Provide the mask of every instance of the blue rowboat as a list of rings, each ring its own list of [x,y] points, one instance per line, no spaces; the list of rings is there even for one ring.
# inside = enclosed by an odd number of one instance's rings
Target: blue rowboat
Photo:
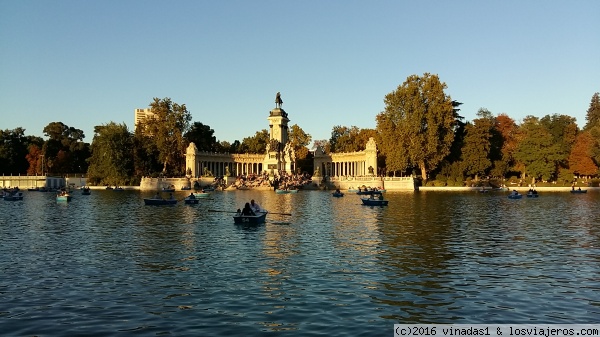
[[[372,206],[387,206],[388,204],[388,200],[365,198],[361,198],[363,205]]]
[[[147,205],[157,205],[155,206],[162,205],[174,205],[178,202],[177,201],[176,199],[162,199],[148,198],[144,198],[144,204]]]

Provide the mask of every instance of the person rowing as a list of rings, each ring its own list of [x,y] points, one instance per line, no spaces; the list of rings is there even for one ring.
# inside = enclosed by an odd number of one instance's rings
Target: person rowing
[[[253,198],[250,202],[250,206],[253,211],[257,213],[260,212],[262,212],[262,209],[258,203],[257,204]]]

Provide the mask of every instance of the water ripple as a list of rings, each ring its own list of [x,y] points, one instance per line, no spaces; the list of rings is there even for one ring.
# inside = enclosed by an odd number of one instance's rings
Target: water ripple
[[[363,207],[356,195],[333,199],[329,193],[316,191],[285,195],[256,191],[214,193],[213,198],[194,206],[144,207],[141,192],[93,191],[91,196],[76,195],[71,203],[56,203],[52,194],[29,192],[22,202],[0,202],[0,296],[0,323],[9,335],[34,335],[47,336],[95,334],[109,336],[126,334],[149,335],[260,335],[264,333],[307,335],[369,336],[390,334],[394,323],[597,323],[600,316],[600,215],[595,211],[600,197],[596,194],[574,196],[551,192],[533,200],[508,200],[504,194],[418,192],[386,194],[390,207]],[[206,213],[206,209],[234,210],[252,198],[259,200],[262,206],[276,213],[292,213],[292,216],[271,214],[266,224],[255,226],[235,226],[229,213]]]

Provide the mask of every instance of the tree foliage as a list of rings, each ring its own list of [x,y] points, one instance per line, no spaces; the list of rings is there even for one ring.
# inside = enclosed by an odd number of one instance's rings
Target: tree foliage
[[[133,136],[128,130],[126,125],[112,122],[105,125],[94,127],[95,134],[91,146],[92,154],[90,158],[90,164],[88,172],[88,177],[91,183],[102,185],[124,185],[129,183],[134,174],[134,148]]]
[[[315,140],[313,143],[312,150],[315,150],[320,147],[323,149],[324,153],[329,154],[331,153],[331,146],[328,139],[322,139],[320,140]]]
[[[28,140],[24,133],[26,130],[20,127],[12,130],[0,130],[0,173],[4,175],[26,173],[29,165],[28,161],[26,160],[26,156],[28,153]]]
[[[243,153],[247,153],[262,154],[266,153],[266,147],[269,142],[269,135],[268,130],[264,129],[260,131],[257,131],[253,137],[247,137],[243,139],[241,144],[239,148],[239,152]]]
[[[592,97],[589,107],[587,111],[586,118],[587,122],[584,128],[586,131],[596,126],[600,126],[600,93],[596,92]]]
[[[306,159],[309,153],[307,146],[309,145],[312,139],[311,135],[306,133],[301,127],[295,124],[290,127],[288,137],[294,149],[296,158],[298,160],[302,160]]]
[[[514,155],[516,159],[522,163],[525,167],[524,171],[532,177],[538,179],[550,180],[556,174],[556,155],[552,135],[544,126],[537,117],[531,116],[527,116],[521,126],[523,138],[518,145]]]
[[[464,145],[462,149],[462,162],[463,168],[468,175],[482,175],[488,172],[492,164],[490,157],[492,145],[491,140],[493,136],[493,131],[495,123],[495,119],[487,109],[481,108],[478,113],[479,118],[475,119],[472,123],[467,123],[465,130]]]
[[[517,138],[518,131],[518,127],[515,121],[507,115],[502,113],[495,117],[495,126],[494,128],[498,134],[500,150],[500,159],[496,160],[494,164],[494,170],[497,176],[503,176],[511,169],[515,166],[514,151],[515,153],[518,143]]]
[[[48,172],[51,174],[82,173],[87,171],[88,167],[87,159],[90,157],[90,145],[83,142],[85,136],[83,131],[67,125],[61,122],[50,122],[43,130],[44,134],[49,138],[44,144],[42,150],[44,158],[44,171]]]
[[[191,119],[191,115],[188,111],[185,105],[172,102],[170,98],[165,98],[161,99],[155,98],[150,106],[153,116],[142,121],[138,125],[138,129],[152,141],[158,154],[158,159],[163,165],[162,173],[165,174],[169,173],[174,174],[183,174],[185,162],[184,155],[187,144],[183,136],[188,130]]]
[[[191,126],[189,131],[185,133],[184,137],[187,141],[189,143],[193,142],[196,146],[199,151],[215,152],[219,150],[219,144],[216,139],[214,135],[214,130],[210,128],[211,127],[200,122],[194,122]]]
[[[593,149],[599,145],[597,143],[589,131],[583,131],[577,136],[568,159],[570,169],[573,173],[581,175],[594,175],[598,174],[598,167],[593,158]]]
[[[454,139],[454,129],[456,125],[456,113],[450,96],[445,94],[446,84],[440,81],[437,75],[426,73],[422,76],[412,75],[394,91],[385,96],[385,111],[377,115],[377,131],[381,137],[380,151],[386,158],[387,171],[404,171],[411,167],[419,167],[423,178],[427,178],[427,172],[437,167],[450,152],[450,148]]]

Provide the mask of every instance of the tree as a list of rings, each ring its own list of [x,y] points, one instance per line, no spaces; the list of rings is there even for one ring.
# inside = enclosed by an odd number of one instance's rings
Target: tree
[[[495,120],[491,113],[486,109],[480,108],[477,114],[478,118],[471,123],[467,123],[465,129],[464,145],[462,149],[462,161],[465,172],[470,175],[475,175],[476,179],[478,175],[485,174],[490,168],[493,162],[490,160],[492,132],[494,126]]]
[[[514,156],[518,143],[517,139],[518,127],[514,120],[507,115],[503,113],[494,118],[496,122],[494,129],[499,133],[500,153],[500,159],[494,162],[494,167],[495,175],[500,176],[504,176],[509,170],[514,168],[515,164]]]
[[[189,143],[193,142],[196,146],[199,151],[217,151],[219,147],[215,136],[214,135],[214,130],[209,127],[209,126],[199,122],[194,122],[191,127],[189,131],[185,133],[184,137]]]
[[[247,137],[243,139],[239,149],[243,153],[266,154],[266,146],[269,142],[269,135],[268,130],[264,129],[258,132],[252,137]]]
[[[328,154],[331,153],[331,146],[328,139],[323,139],[321,140],[315,140],[313,143],[312,150],[316,150],[319,146],[320,147],[323,149],[324,153]]]
[[[0,174],[6,175],[15,174],[26,173],[29,165],[26,157],[28,153],[28,141],[24,134],[25,129],[19,127],[12,130],[0,130]]]
[[[80,173],[86,172],[88,167],[87,160],[90,155],[90,148],[89,144],[82,142],[85,137],[83,130],[70,127],[61,122],[50,122],[43,130],[44,134],[49,138],[43,146],[42,150],[44,158],[49,170],[56,174],[62,174],[75,172]]]
[[[301,128],[296,124],[291,126],[288,136],[289,141],[294,149],[297,160],[304,160],[307,156],[309,152],[307,147],[310,143],[312,139],[311,135],[308,134]]]
[[[36,144],[31,144],[28,149],[28,154],[25,156],[29,164],[29,168],[27,170],[27,175],[39,175],[43,174],[43,168],[42,166],[43,162],[42,158],[43,156],[41,147]]]
[[[543,117],[540,121],[541,125],[545,127],[549,131],[552,136],[553,147],[552,151],[553,155],[553,159],[555,163],[557,172],[562,168],[568,168],[568,158],[577,135],[579,131],[575,118],[568,116],[555,114],[551,116],[549,115]]]
[[[130,183],[131,179],[134,175],[133,136],[128,130],[126,125],[110,122],[108,124],[94,127],[94,136],[91,147],[91,156],[89,161],[88,178],[93,184],[110,185],[124,185]]]
[[[159,160],[163,165],[162,173],[167,174],[169,169],[172,174],[184,174],[184,165],[185,161],[184,156],[186,144],[183,136],[188,130],[191,119],[191,115],[184,103],[182,105],[172,102],[170,98],[161,99],[155,98],[150,106],[153,116],[145,119],[138,124],[138,128],[146,135],[150,136],[158,152]]]
[[[594,175],[598,174],[598,167],[592,157],[593,149],[598,145],[589,131],[584,131],[579,133],[569,155],[568,161],[570,170],[574,173],[581,175]]]
[[[527,116],[521,126],[523,134],[523,138],[518,145],[514,155],[517,160],[524,164],[523,177],[526,172],[532,177],[537,179],[541,178],[545,180],[549,180],[556,174],[555,155],[553,145],[553,139],[551,134],[542,124],[537,117]]]
[[[592,97],[589,107],[587,111],[586,118],[587,122],[584,128],[586,130],[588,130],[595,126],[600,126],[600,93],[596,92]]]
[[[404,171],[410,167],[420,167],[422,178],[427,179],[427,173],[438,166],[450,152],[450,148],[454,139],[454,129],[456,122],[454,107],[450,96],[445,94],[446,84],[440,81],[437,75],[426,73],[422,77],[415,75],[409,76],[405,82],[394,91],[385,96],[385,111],[377,115],[377,130],[382,139],[380,146],[381,152],[386,158],[386,164],[388,171]]]

